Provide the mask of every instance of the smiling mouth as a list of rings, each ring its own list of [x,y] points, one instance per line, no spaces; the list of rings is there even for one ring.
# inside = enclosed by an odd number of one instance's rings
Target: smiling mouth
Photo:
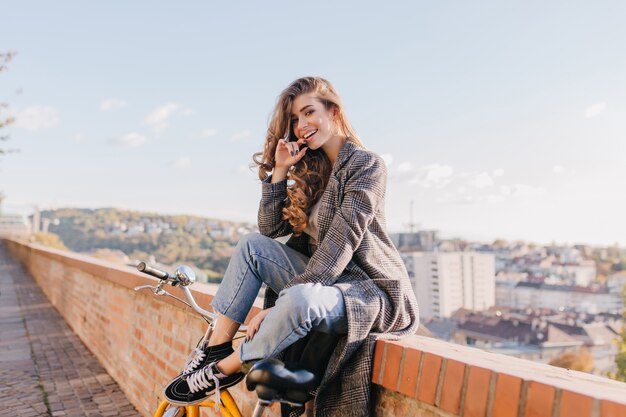
[[[303,139],[307,140],[317,132],[317,130],[313,130],[315,131],[312,131],[303,136]]]

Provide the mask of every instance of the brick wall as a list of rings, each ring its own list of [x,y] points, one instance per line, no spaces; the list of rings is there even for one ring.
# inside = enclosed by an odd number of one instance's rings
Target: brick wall
[[[134,287],[147,284],[154,285],[158,280],[137,272],[131,268],[122,267],[82,255],[8,241],[8,247],[13,256],[21,260],[55,307],[74,331],[94,354],[143,416],[152,416],[162,398],[162,389],[165,383],[180,373],[190,352],[206,331],[206,324],[193,310],[168,297],[157,297],[147,290],[135,292]],[[247,391],[243,383],[231,389],[244,415],[250,415],[256,399]],[[197,283],[193,285],[194,295],[199,305],[207,308],[217,286]],[[166,290],[183,299],[184,295],[179,289],[168,286]],[[207,410],[202,415],[214,415]]]
[[[373,396],[376,416],[464,417],[626,417],[626,384],[586,374],[486,352],[423,337],[414,336],[400,341],[379,341],[376,347],[373,374]],[[20,258],[55,307],[117,382],[130,400],[144,416],[151,416],[162,397],[161,390],[164,383],[176,375],[182,367],[188,354],[205,330],[204,322],[188,308],[169,298],[155,297],[149,291],[138,293],[132,290],[136,285],[153,284],[156,280],[132,270],[80,255],[12,241],[7,241],[12,256]],[[241,384],[232,390],[245,416],[250,415],[255,400]],[[204,284],[194,284],[193,291],[200,306],[208,306],[216,287]],[[171,289],[176,295],[182,296],[178,289]]]

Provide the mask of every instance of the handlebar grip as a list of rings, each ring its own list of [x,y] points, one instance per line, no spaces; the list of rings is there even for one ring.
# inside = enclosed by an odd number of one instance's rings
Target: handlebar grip
[[[166,272],[149,266],[144,262],[140,262],[136,267],[138,271],[151,275],[159,279],[164,280],[169,278],[169,274]]]

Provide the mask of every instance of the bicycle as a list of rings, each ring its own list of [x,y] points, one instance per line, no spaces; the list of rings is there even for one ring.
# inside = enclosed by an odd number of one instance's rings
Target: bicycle
[[[276,359],[269,359],[256,362],[250,369],[246,376],[246,386],[249,391],[256,391],[258,400],[251,417],[261,417],[266,408],[276,402],[296,407],[302,407],[305,402],[310,399],[309,392],[317,387],[319,379],[315,374],[305,369],[300,369],[289,366]],[[216,323],[216,315],[200,307],[195,300],[189,288],[196,280],[195,273],[190,267],[182,265],[178,267],[173,275],[149,266],[145,262],[141,262],[136,266],[139,271],[159,279],[156,285],[144,285],[133,288],[137,291],[150,288],[155,296],[169,296],[190,307],[202,317],[208,324],[208,328],[197,346],[203,346],[205,342],[209,340]],[[208,399],[198,404],[186,406],[176,406],[163,399],[153,417],[199,417],[201,407],[210,407],[225,417],[243,417],[233,397],[227,388],[220,390],[220,399],[218,404],[215,400]],[[175,296],[162,288],[168,284],[179,287],[183,291],[187,302]],[[247,326],[241,326],[238,332],[243,334],[247,330]]]

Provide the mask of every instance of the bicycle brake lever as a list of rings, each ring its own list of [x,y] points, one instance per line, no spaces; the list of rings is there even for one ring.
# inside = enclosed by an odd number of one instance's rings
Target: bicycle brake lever
[[[157,287],[156,286],[146,285],[141,285],[143,286],[138,286],[134,288],[134,291],[138,291],[144,289],[149,289],[153,290]]]
[[[163,295],[172,296],[170,293],[163,289],[159,287],[154,287],[154,294],[159,295]]]
[[[144,289],[150,289],[154,295],[163,295],[172,296],[170,293],[163,289],[159,286],[143,285],[144,286],[139,286],[134,288],[135,292]]]

